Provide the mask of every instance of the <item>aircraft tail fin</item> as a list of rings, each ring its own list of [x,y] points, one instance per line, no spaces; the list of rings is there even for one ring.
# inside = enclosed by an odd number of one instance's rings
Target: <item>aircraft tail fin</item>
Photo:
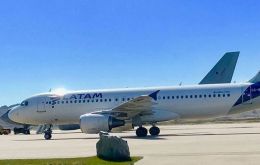
[[[249,82],[254,83],[260,82],[260,71],[250,80],[249,81]]]
[[[230,83],[232,79],[233,75],[237,62],[239,55],[240,52],[239,51],[237,52],[228,52],[224,54],[224,55],[218,62],[202,80],[199,84],[215,84],[226,83]]]

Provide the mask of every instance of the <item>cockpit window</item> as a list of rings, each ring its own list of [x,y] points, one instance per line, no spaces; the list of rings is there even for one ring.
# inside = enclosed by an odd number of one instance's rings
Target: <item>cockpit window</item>
[[[21,106],[28,106],[28,101],[23,101],[21,104]]]

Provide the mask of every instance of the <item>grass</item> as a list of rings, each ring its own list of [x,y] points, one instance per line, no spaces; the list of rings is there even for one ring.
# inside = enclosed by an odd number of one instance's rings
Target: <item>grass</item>
[[[143,158],[139,157],[132,157],[130,161],[119,162],[115,162],[103,160],[95,156],[95,157],[74,158],[55,159],[25,159],[7,160],[0,160],[0,164],[3,165],[135,165],[133,164]]]

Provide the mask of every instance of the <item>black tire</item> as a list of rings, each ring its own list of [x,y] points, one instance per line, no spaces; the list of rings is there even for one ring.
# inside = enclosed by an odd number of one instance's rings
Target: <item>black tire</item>
[[[28,135],[30,135],[30,130],[25,130],[25,134]]]
[[[160,129],[157,127],[154,126],[150,128],[149,131],[150,135],[154,136],[158,136],[160,133]]]
[[[147,129],[143,127],[139,127],[136,131],[136,135],[139,137],[146,137],[148,133]]]
[[[44,137],[46,140],[50,140],[52,137],[53,136],[49,133],[45,133]]]

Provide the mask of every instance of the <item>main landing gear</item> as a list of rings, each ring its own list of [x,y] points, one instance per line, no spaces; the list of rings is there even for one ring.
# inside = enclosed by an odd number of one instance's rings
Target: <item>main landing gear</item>
[[[147,129],[141,126],[142,127],[139,127],[136,131],[136,135],[139,137],[146,137],[148,133]],[[152,126],[149,130],[150,135],[153,136],[158,136],[160,133],[160,129],[158,127],[154,126]]]
[[[52,125],[48,125],[50,126],[47,126],[46,130],[44,132],[44,137],[46,140],[50,140],[52,137]]]

